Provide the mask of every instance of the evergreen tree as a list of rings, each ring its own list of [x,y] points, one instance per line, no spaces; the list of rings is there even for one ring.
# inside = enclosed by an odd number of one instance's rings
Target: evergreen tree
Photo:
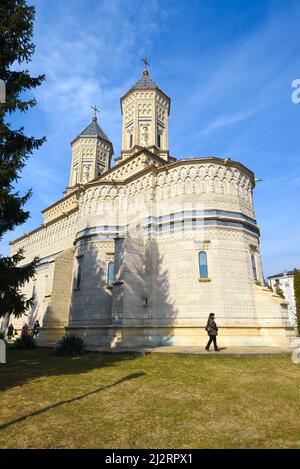
[[[294,269],[294,291],[296,307],[297,325],[298,329],[298,333],[300,336],[300,271],[296,269]]]
[[[21,196],[14,186],[20,177],[20,173],[30,155],[43,144],[45,138],[38,139],[24,134],[24,128],[13,129],[7,119],[15,111],[25,112],[36,104],[36,100],[30,96],[26,99],[28,92],[40,85],[44,79],[44,74],[33,78],[27,68],[21,66],[30,62],[34,51],[34,45],[32,41],[35,7],[26,5],[26,0],[1,0],[0,5],[0,78],[6,83],[6,102],[0,105],[0,240],[6,232],[25,222],[29,216],[29,212],[24,210],[24,206],[31,195],[31,189]],[[24,258],[23,251],[19,250],[16,254],[11,257],[0,256],[0,316],[12,315],[19,318],[26,311],[32,302],[32,298],[27,298],[21,294],[20,288],[34,275],[37,262],[36,258],[30,264],[18,266]]]

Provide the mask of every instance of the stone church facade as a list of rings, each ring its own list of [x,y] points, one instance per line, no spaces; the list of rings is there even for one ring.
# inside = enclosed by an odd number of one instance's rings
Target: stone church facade
[[[98,124],[96,114],[86,129],[71,142],[72,156],[69,185],[62,198],[43,211],[43,225],[11,243],[13,253],[23,246],[27,263],[38,254],[40,261],[36,276],[23,288],[28,297],[35,295],[34,303],[27,316],[30,326],[38,318],[42,326],[39,340],[46,343],[54,342],[66,333],[80,335],[92,346],[113,346],[203,345],[207,339],[204,329],[208,314],[214,311],[219,326],[220,345],[289,345],[295,336],[295,330],[289,320],[287,302],[264,286],[259,244],[259,229],[256,222],[252,199],[255,184],[254,173],[238,162],[217,157],[177,159],[169,155],[168,134],[168,118],[170,111],[170,99],[153,81],[145,67],[142,78],[121,98],[122,124],[122,151],[112,168],[113,145]],[[24,318],[14,322],[18,328],[24,323]]]

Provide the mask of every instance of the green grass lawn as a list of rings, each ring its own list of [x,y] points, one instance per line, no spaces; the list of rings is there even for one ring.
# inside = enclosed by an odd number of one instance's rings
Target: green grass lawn
[[[35,351],[8,351],[8,364],[0,366],[0,448],[254,448],[300,448],[300,365],[293,364],[289,356],[275,356],[243,358],[231,358],[223,356],[185,356],[156,354],[143,356],[127,354],[102,354],[92,353],[79,357],[56,357],[51,350],[39,349]]]

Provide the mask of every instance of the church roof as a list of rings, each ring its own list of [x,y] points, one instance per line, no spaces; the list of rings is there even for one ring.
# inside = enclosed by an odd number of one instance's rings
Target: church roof
[[[294,275],[295,271],[293,270],[289,271],[287,271],[274,275],[269,276],[266,278],[272,279],[270,278],[282,277],[286,274],[288,276]]]
[[[111,142],[100,126],[98,124],[96,115],[94,115],[92,119],[92,122],[78,135],[73,141],[80,137],[96,136],[101,138],[105,140],[109,143],[111,143]]]
[[[132,88],[133,89],[154,89],[158,88],[157,84],[151,79],[147,70],[145,70],[142,77]]]
[[[143,76],[139,79],[135,85],[129,89],[129,90],[121,99],[121,101],[126,96],[133,91],[138,90],[156,89],[166,96],[169,101],[170,101],[170,99],[158,86],[152,79],[149,75],[149,73],[147,68],[145,68],[143,72]]]
[[[97,136],[102,138],[108,141],[110,141],[109,139],[104,132],[97,122],[97,118],[94,116],[91,123],[80,133],[80,136]]]

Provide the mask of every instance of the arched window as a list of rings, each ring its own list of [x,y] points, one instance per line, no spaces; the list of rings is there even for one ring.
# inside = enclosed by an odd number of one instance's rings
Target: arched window
[[[257,280],[257,274],[256,263],[254,254],[252,254],[251,257],[252,270],[254,279]]]
[[[208,272],[207,259],[207,255],[205,251],[200,251],[198,255],[199,269],[199,274],[200,278],[208,278]]]
[[[107,283],[108,285],[112,285],[114,280],[115,274],[115,265],[113,261],[112,261],[108,263],[107,270]]]
[[[129,147],[131,148],[133,144],[133,136],[134,135],[130,134],[130,140]]]

